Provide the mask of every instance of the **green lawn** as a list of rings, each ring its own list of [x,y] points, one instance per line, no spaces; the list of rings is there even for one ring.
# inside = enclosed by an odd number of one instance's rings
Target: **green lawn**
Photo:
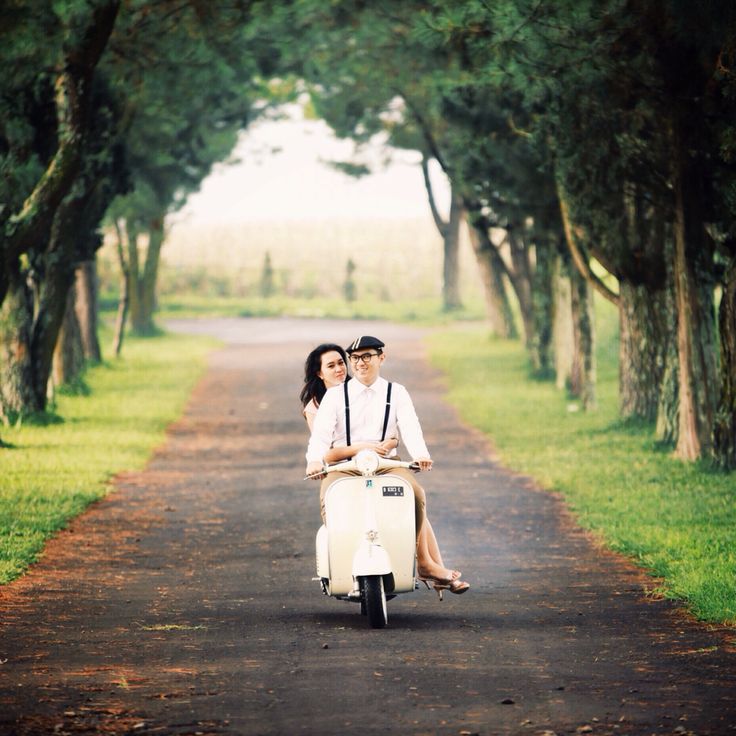
[[[484,307],[481,298],[469,298],[461,309],[448,314],[442,311],[440,302],[435,298],[404,298],[393,300],[365,299],[350,303],[342,297],[313,299],[276,295],[267,299],[259,297],[235,297],[187,294],[183,295],[165,295],[161,297],[157,320],[180,317],[223,316],[265,317],[286,315],[298,317],[352,319],[373,319],[429,325],[448,324],[454,321],[476,321],[484,318]]]
[[[651,425],[625,424],[618,420],[616,347],[615,327],[609,317],[602,320],[599,352],[599,409],[587,414],[552,384],[528,379],[524,352],[519,343],[489,339],[485,327],[457,326],[429,337],[431,360],[449,376],[449,397],[467,421],[489,435],[504,465],[535,478],[545,488],[561,492],[583,526],[598,533],[609,546],[630,556],[664,582],[660,585],[653,579],[652,588],[667,596],[686,600],[695,615],[704,620],[736,623],[736,476],[716,472],[703,465],[689,465],[673,459],[670,449],[656,446]]]
[[[89,395],[59,395],[55,409],[44,426],[30,424],[0,429],[2,441],[12,446],[0,449],[0,583],[5,583],[19,576],[41,551],[45,540],[88,505],[108,492],[110,478],[117,472],[142,468],[153,449],[163,441],[165,427],[180,415],[194,385],[204,368],[205,355],[216,343],[200,338],[167,335],[147,340],[127,339],[121,360],[112,359],[87,371],[83,383]]]

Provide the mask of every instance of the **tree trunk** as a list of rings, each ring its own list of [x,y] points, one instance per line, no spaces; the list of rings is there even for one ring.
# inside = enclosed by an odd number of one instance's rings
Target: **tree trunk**
[[[462,308],[459,283],[460,279],[459,249],[460,241],[460,229],[463,219],[463,208],[461,198],[453,191],[451,202],[449,221],[443,237],[443,251],[444,255],[443,266],[443,305],[444,311],[453,311]]]
[[[128,300],[129,316],[132,330],[137,333],[142,333],[144,328],[144,321],[142,315],[142,304],[143,300],[142,287],[142,277],[139,262],[139,250],[138,246],[139,232],[128,219],[125,223],[128,256],[127,260],[129,281]]]
[[[714,427],[714,452],[716,461],[723,469],[736,470],[736,254],[733,253],[727,266],[719,311],[721,395]]]
[[[149,227],[149,241],[143,277],[142,292],[142,315],[144,322],[145,330],[144,334],[153,334],[155,330],[153,315],[157,305],[157,280],[161,249],[163,244],[165,235],[164,226],[164,214],[157,218],[152,220]]]
[[[676,145],[673,185],[675,198],[674,269],[678,330],[679,384],[679,426],[676,456],[690,462],[706,455],[711,451],[717,395],[715,348],[715,322],[711,256],[700,211],[697,172],[688,172],[684,161],[685,153]]]
[[[6,421],[11,421],[17,416],[43,410],[43,403],[38,404],[33,385],[33,373],[31,357],[31,339],[33,323],[33,296],[21,273],[8,274],[6,293],[0,309],[0,416]]]
[[[555,365],[555,386],[562,391],[567,385],[571,378],[574,347],[574,340],[572,324],[572,301],[570,280],[562,256],[558,255],[554,258],[552,285],[552,297],[554,308],[554,316],[552,322],[552,342],[554,347]]]
[[[74,273],[61,264],[49,270],[41,285],[38,313],[34,322],[31,345],[33,370],[33,384],[41,409],[45,408],[48,384],[51,372],[54,353],[64,317],[69,292],[73,291]]]
[[[66,309],[68,296],[74,285],[79,240],[84,238],[81,225],[90,202],[90,191],[80,191],[77,197],[67,197],[58,208],[54,220],[50,241],[44,257],[45,272],[39,286],[38,307],[34,321],[31,345],[32,356],[34,389],[42,406],[45,405],[54,352]]]
[[[665,351],[665,364],[660,389],[658,404],[655,436],[658,441],[668,445],[675,446],[678,438],[679,424],[679,361],[677,349],[677,342],[676,327],[677,321],[674,303],[668,305],[668,311],[672,316],[671,322],[673,329],[669,337]],[[671,296],[668,301],[673,301]]]
[[[84,348],[82,334],[77,316],[76,299],[76,289],[73,285],[69,290],[63,319],[57,340],[53,355],[51,377],[51,387],[58,387],[68,383],[78,378],[84,368]]]
[[[530,282],[530,293],[533,310],[533,334],[531,342],[530,358],[534,374],[540,378],[551,378],[554,371],[554,362],[552,354],[553,334],[554,301],[553,294],[554,262],[555,250],[547,244],[538,244],[535,249],[536,263],[533,274],[529,269],[527,277]]]
[[[660,313],[659,322],[663,332],[661,353],[663,362],[662,376],[660,382],[657,406],[655,436],[658,442],[673,446],[677,443],[679,428],[679,361],[677,345],[678,341],[678,322],[673,269],[674,265],[674,245],[672,235],[667,235],[663,229],[662,234],[665,245],[663,252],[665,267],[664,288],[658,293],[657,304]]]
[[[644,286],[635,286],[622,280],[619,285],[619,319],[620,331],[619,354],[619,379],[620,411],[623,418],[639,418],[653,422],[657,417],[661,385],[664,373],[668,338],[673,327],[668,318],[665,289],[654,293]]]
[[[532,370],[536,373],[541,366],[536,347],[536,335],[535,314],[531,278],[531,268],[525,242],[513,231],[509,229],[508,238],[512,268],[507,271],[519,305],[524,335],[524,341],[532,366]]]
[[[574,355],[571,374],[571,394],[580,398],[584,410],[591,411],[597,407],[597,377],[595,347],[595,317],[592,285],[574,268],[570,276],[571,288],[571,301]]]
[[[506,270],[502,259],[494,245],[491,241],[486,228],[483,224],[474,225],[469,222],[469,237],[481,276],[484,293],[487,314],[493,335],[503,338],[517,338],[518,334],[505,286],[503,275]]]
[[[77,267],[75,289],[76,294],[75,309],[81,337],[84,357],[90,362],[97,363],[102,360],[100,345],[98,337],[98,302],[97,295],[98,291],[96,265],[95,258],[82,263]]]
[[[424,154],[422,159],[421,166],[430,209],[433,219],[443,241],[443,311],[452,311],[461,307],[459,280],[459,241],[460,228],[463,218],[463,201],[451,184],[451,203],[449,219],[446,223],[442,218],[436,204],[433,187],[429,173],[429,163],[431,156]]]
[[[114,335],[113,346],[113,352],[116,357],[120,356],[124,339],[125,327],[128,313],[130,289],[131,288],[129,266],[125,257],[124,236],[119,222],[115,221],[115,226],[117,237],[117,250],[121,276],[120,283],[120,290]]]
[[[153,335],[156,329],[153,320],[153,314],[156,304],[156,289],[159,259],[164,236],[163,216],[151,222],[150,229],[148,233],[149,239],[144,268],[140,269],[137,233],[128,227],[128,242],[129,256],[128,260],[130,284],[129,300],[131,327],[134,333],[140,335]]]

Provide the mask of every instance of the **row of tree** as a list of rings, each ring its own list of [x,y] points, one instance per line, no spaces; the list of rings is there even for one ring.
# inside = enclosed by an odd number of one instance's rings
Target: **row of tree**
[[[117,229],[128,303],[138,331],[151,330],[156,272],[166,214],[179,207],[217,161],[227,156],[239,132],[279,90],[308,89],[312,110],[342,135],[361,143],[380,133],[391,146],[421,151],[429,204],[445,246],[444,306],[457,308],[457,242],[461,219],[467,217],[495,333],[511,337],[517,331],[508,295],[516,300],[533,372],[545,376],[564,361],[573,387],[588,408],[595,405],[593,290],[618,305],[621,329],[620,375],[622,416],[657,420],[658,437],[673,443],[682,459],[713,457],[726,468],[736,467],[736,241],[734,237],[736,130],[736,9],[714,0],[694,4],[675,0],[371,0],[223,0],[214,4],[193,0],[32,0],[0,6],[0,202],[0,410],[5,417],[44,409],[54,351],[74,329],[61,327],[82,317],[81,343],[94,358],[95,324],[86,324],[95,256],[104,217]],[[441,165],[453,188],[449,216],[440,217],[428,171],[432,160]],[[574,349],[566,362],[555,351],[553,326],[564,311],[569,316]],[[74,280],[87,298],[69,299]]]
[[[252,2],[237,1],[212,4],[188,0],[67,0],[53,3],[31,0],[0,5],[0,203],[0,416],[5,418],[45,410],[51,367],[56,364],[61,381],[75,353],[74,336],[88,358],[99,359],[94,310],[81,307],[95,304],[94,257],[101,244],[101,225],[105,220],[117,229],[122,273],[125,277],[123,315],[129,310],[137,332],[153,331],[154,289],[166,215],[181,206],[215,164],[229,156],[239,132],[259,110],[263,73],[267,74],[273,56],[249,41]]]
[[[534,371],[545,376],[555,364],[552,326],[562,307],[571,312],[574,350],[568,366],[573,387],[588,408],[595,405],[593,290],[617,305],[620,317],[620,388],[622,417],[656,420],[658,438],[676,445],[676,455],[687,460],[713,456],[723,467],[736,468],[736,123],[736,6],[718,2],[686,3],[675,0],[484,0],[326,3],[306,0],[273,12],[276,24],[297,30],[290,51],[300,56],[299,39],[308,39],[310,52],[301,72],[310,81],[314,108],[342,135],[361,141],[381,132],[393,146],[421,150],[425,163],[436,159],[452,183],[452,208],[445,222],[435,212],[429,176],[425,176],[433,212],[446,242],[446,273],[450,273],[460,211],[467,213],[494,329],[500,335],[515,334],[506,283],[518,302],[524,339]],[[457,297],[446,279],[445,304],[451,308]]]

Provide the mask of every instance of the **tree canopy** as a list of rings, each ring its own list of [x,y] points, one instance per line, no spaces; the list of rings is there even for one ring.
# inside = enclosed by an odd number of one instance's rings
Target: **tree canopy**
[[[595,405],[594,331],[590,315],[593,288],[618,305],[621,321],[621,414],[657,420],[661,438],[673,442],[681,458],[715,457],[724,467],[736,467],[736,125],[736,8],[714,0],[696,4],[675,0],[497,0],[413,0],[405,2],[342,0],[230,0],[214,3],[186,0],[68,0],[61,2],[8,2],[0,10],[0,265],[0,407],[4,416],[43,409],[51,357],[76,265],[95,256],[102,221],[125,219],[135,242],[139,232],[162,238],[163,219],[196,190],[215,162],[228,157],[240,131],[268,104],[274,88],[309,92],[311,108],[341,135],[362,142],[380,133],[391,146],[418,150],[424,163],[435,158],[450,179],[455,207],[453,230],[465,210],[490,303],[509,314],[506,282],[518,301],[532,368],[544,376],[553,364],[552,324],[559,309],[557,279],[570,280],[577,371],[582,393]],[[342,161],[345,172],[358,175],[364,170]]]

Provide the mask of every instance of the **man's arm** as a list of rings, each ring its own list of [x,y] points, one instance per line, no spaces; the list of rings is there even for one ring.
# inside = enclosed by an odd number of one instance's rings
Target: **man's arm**
[[[401,432],[402,439],[413,460],[419,463],[422,470],[431,470],[432,462],[424,440],[422,430],[411,399],[409,393],[402,384],[394,384],[397,423]]]

